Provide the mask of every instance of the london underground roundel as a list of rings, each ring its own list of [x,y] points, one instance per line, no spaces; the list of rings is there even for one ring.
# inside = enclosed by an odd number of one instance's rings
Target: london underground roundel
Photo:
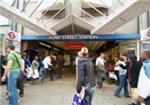
[[[148,29],[147,36],[150,37],[150,29]]]
[[[16,34],[13,32],[9,32],[8,35],[10,39],[15,39],[16,38]]]

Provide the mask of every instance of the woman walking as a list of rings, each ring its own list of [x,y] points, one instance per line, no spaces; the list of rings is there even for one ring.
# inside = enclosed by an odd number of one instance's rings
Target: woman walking
[[[124,96],[128,98],[129,96],[128,86],[127,77],[127,70],[128,66],[126,62],[126,58],[122,56],[121,55],[120,60],[117,65],[118,67],[119,65],[119,84],[114,94],[115,96],[121,98],[120,95],[121,90],[124,88]]]
[[[95,82],[94,69],[94,65],[92,61],[88,56],[89,55],[88,50],[86,47],[84,47],[81,49],[81,53],[82,57],[80,57],[80,59],[78,61],[78,74],[77,85],[76,90],[77,88],[77,93],[81,94],[80,93],[83,88],[85,89],[85,95],[83,101],[84,99],[85,105],[92,105],[92,102],[93,94],[95,90],[96,83]]]
[[[39,57],[37,56],[36,55],[32,63],[33,74],[32,79],[32,85],[34,85],[37,78],[38,80],[39,77],[38,69],[39,67]]]

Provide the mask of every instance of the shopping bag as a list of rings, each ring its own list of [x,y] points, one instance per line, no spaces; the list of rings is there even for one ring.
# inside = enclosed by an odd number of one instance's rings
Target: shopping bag
[[[38,79],[39,77],[39,73],[37,69],[34,69],[34,70],[32,78],[34,79]]]
[[[117,80],[117,76],[112,72],[109,72],[109,78]]]
[[[30,79],[31,77],[32,79],[33,73],[33,68],[32,67],[28,67],[26,70],[27,74],[26,72],[26,77]]]
[[[85,105],[84,102],[83,98],[82,100],[81,97],[76,94],[75,93],[73,100],[72,105]]]
[[[72,105],[85,105],[84,99],[85,93],[85,87],[82,87],[81,92],[79,93],[77,93],[74,95]]]

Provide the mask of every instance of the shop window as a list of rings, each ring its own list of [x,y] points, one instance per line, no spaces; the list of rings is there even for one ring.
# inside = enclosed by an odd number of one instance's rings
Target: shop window
[[[143,51],[144,50],[146,50],[150,49],[150,43],[144,43],[142,46]]]

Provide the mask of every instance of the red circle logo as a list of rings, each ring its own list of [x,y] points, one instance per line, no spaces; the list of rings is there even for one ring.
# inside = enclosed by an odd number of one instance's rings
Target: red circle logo
[[[147,36],[150,37],[150,28],[147,33]]]
[[[9,32],[8,35],[10,39],[15,39],[16,37],[15,33],[13,32]]]

